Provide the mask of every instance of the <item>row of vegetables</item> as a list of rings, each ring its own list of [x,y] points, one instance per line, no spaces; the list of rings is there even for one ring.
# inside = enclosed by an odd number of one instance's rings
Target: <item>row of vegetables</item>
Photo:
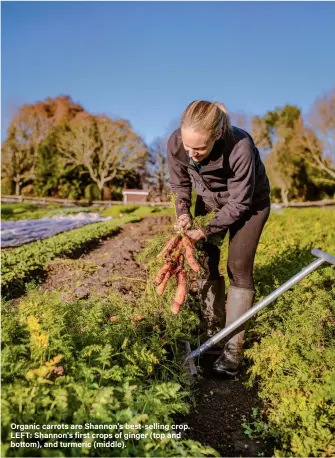
[[[93,423],[145,424],[158,422],[172,425],[174,416],[188,412],[192,394],[187,385],[187,376],[182,369],[178,339],[187,337],[194,345],[199,324],[199,306],[189,294],[176,315],[170,312],[180,283],[177,276],[170,276],[161,294],[157,294],[158,273],[162,277],[165,263],[166,273],[183,266],[177,264],[186,253],[176,252],[181,248],[181,237],[176,237],[173,248],[161,253],[172,235],[161,234],[152,240],[138,259],[146,265],[149,280],[146,290],[136,303],[128,303],[116,294],[63,304],[58,291],[41,293],[36,288],[29,292],[15,310],[8,301],[3,306],[2,398],[3,404],[3,456],[29,456],[27,448],[14,451],[9,446],[10,423],[51,423],[63,422],[78,424],[89,421]],[[335,367],[335,273],[331,265],[319,269],[259,313],[251,322],[248,331],[246,356],[249,362],[249,386],[257,383],[259,395],[263,401],[263,409],[256,411],[252,422],[244,425],[246,433],[253,437],[273,438],[276,456],[335,456]],[[312,247],[335,253],[334,212],[317,209],[288,210],[271,214],[259,244],[254,269],[256,301],[260,300],[313,260]],[[146,439],[128,441],[124,456],[218,456],[217,452],[194,441],[167,438],[154,441]],[[5,285],[10,285],[15,276],[9,277],[10,267],[28,273],[20,279],[23,284],[35,275],[28,256],[13,250],[7,253]],[[57,248],[45,258],[38,258],[42,269],[54,257],[72,252],[66,240],[72,233],[64,234],[63,251]],[[99,237],[106,236],[106,223],[110,233],[119,229],[115,222],[99,223]],[[222,244],[221,269],[224,274],[227,258],[227,239]],[[120,450],[100,450],[93,456],[120,456]],[[91,449],[72,450],[72,456],[91,456]],[[87,242],[77,240],[73,247],[83,247]],[[145,320],[131,320],[132,316],[146,316]],[[65,451],[59,449],[56,456],[67,456]],[[49,456],[50,451],[43,449],[40,456]],[[129,217],[119,221],[120,225],[130,221]],[[109,316],[118,316],[118,320],[110,321]],[[192,259],[197,253],[192,246]],[[193,270],[187,265],[188,274]]]

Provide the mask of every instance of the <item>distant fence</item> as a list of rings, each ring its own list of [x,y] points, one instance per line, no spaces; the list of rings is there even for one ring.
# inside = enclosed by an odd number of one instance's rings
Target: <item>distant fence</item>
[[[98,206],[96,207],[115,205],[125,205],[123,201],[90,201],[86,199],[78,200],[64,199],[48,197],[29,197],[10,195],[1,195],[1,202],[6,203],[33,203],[41,205],[55,204],[59,204],[65,206]],[[170,202],[129,202],[129,206],[130,205],[163,206],[170,205]]]
[[[163,206],[170,205],[170,202],[130,202],[126,204],[122,201],[90,201],[86,199],[78,200],[64,199],[48,197],[27,197],[11,195],[1,195],[1,202],[8,203],[19,203],[17,202],[35,203],[40,205],[57,204],[65,206],[97,206],[124,205],[135,205],[158,206]],[[304,202],[293,202],[286,204],[274,204],[272,205],[285,208],[290,207],[300,207],[304,208],[308,207],[312,207],[335,206],[335,199],[327,200]]]

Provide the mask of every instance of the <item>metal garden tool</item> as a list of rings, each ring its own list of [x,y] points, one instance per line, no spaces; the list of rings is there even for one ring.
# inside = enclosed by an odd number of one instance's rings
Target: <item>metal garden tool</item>
[[[315,260],[302,270],[251,308],[237,319],[233,322],[224,328],[197,348],[196,350],[192,351],[188,341],[182,341],[185,345],[185,353],[184,364],[187,368],[190,375],[192,376],[197,374],[197,370],[194,362],[194,358],[198,357],[242,325],[262,309],[275,300],[285,292],[319,267],[325,262],[335,265],[335,256],[317,249],[312,249],[311,253],[318,258]]]

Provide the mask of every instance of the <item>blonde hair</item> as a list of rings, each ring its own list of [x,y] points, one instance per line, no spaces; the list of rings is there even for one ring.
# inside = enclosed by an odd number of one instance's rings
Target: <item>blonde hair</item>
[[[190,127],[199,132],[206,134],[208,139],[217,137],[220,133],[221,129],[224,136],[231,133],[231,126],[229,116],[226,108],[222,103],[218,102],[201,101],[197,100],[189,104],[182,115],[181,127]]]

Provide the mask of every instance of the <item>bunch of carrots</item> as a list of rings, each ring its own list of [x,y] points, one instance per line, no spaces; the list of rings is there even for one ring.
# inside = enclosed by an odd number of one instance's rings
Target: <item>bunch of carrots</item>
[[[164,257],[165,263],[158,273],[155,279],[157,294],[161,296],[165,289],[166,285],[170,278],[174,275],[177,277],[177,288],[171,308],[172,314],[178,314],[186,298],[187,292],[187,274],[184,264],[185,257],[189,266],[194,272],[199,273],[200,267],[194,256],[195,246],[193,241],[188,236],[179,234],[179,235],[172,237],[167,243],[164,249],[159,253],[158,258]]]

